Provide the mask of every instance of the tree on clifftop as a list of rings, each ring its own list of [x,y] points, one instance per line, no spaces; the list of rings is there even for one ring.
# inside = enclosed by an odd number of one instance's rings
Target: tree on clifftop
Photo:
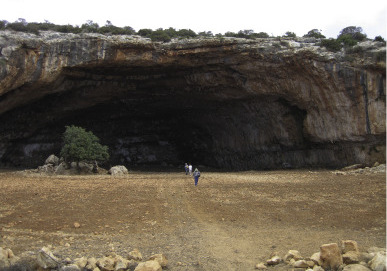
[[[64,158],[66,162],[77,162],[78,167],[80,162],[101,162],[105,161],[109,159],[108,147],[100,144],[98,138],[92,132],[88,132],[84,129],[80,127],[74,126],[66,126],[66,129],[63,135],[63,139],[64,143],[60,155]]]

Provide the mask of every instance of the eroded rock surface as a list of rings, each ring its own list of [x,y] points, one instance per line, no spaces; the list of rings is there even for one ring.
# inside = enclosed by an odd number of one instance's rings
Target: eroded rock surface
[[[187,40],[157,43],[135,36],[105,36],[97,34],[63,34],[43,31],[40,36],[0,31],[0,160],[2,165],[21,166],[38,166],[50,153],[59,153],[64,125],[78,125],[94,132],[111,151],[111,164],[142,165],[178,165],[189,161],[196,164],[233,169],[251,169],[312,166],[339,167],[357,163],[369,165],[385,161],[385,63],[378,62],[374,55],[385,52],[385,44],[368,42],[361,44],[363,55],[347,57],[343,52],[333,54],[316,45],[316,41],[312,39],[294,41],[271,38],[267,39],[248,40],[232,38]]]

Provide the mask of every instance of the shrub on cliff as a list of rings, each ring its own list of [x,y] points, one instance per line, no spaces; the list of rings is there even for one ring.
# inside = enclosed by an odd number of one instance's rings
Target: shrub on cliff
[[[102,162],[108,160],[109,156],[108,151],[108,147],[104,146],[99,143],[99,138],[95,136],[92,132],[88,132],[84,129],[80,127],[74,126],[66,126],[66,129],[63,135],[63,146],[60,155],[64,158],[66,162],[77,162],[78,165],[80,161],[89,162],[96,162],[98,161]]]

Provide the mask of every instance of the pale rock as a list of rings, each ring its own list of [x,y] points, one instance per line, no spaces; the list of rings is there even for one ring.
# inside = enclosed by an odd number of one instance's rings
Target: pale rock
[[[81,270],[78,265],[74,264],[69,265],[63,266],[58,270],[61,271],[81,271]]]
[[[371,247],[366,251],[369,253],[374,253],[376,255],[377,252],[386,252],[386,248],[372,247]]]
[[[348,264],[355,264],[359,263],[359,252],[353,251],[349,251],[342,255],[343,261],[343,263]]]
[[[371,261],[376,254],[374,253],[363,252],[359,254],[359,261],[363,261],[369,263],[367,262]]]
[[[129,260],[125,259],[124,258],[120,256],[116,256],[115,261],[115,271],[124,271],[128,269],[129,265]]]
[[[97,266],[97,259],[93,257],[89,258],[88,258],[86,266],[85,266],[87,270],[92,270],[96,268]]]
[[[255,269],[264,270],[268,269],[267,268],[267,266],[262,262],[257,264],[256,263]]]
[[[134,271],[162,271],[162,268],[160,264],[156,261],[148,261],[144,262],[140,262],[137,266]]]
[[[277,256],[273,256],[271,259],[267,260],[267,265],[276,265],[280,263],[281,263],[282,260],[281,257]]]
[[[126,167],[122,165],[117,165],[119,166],[115,166],[111,168],[109,168],[111,169],[107,172],[113,176],[120,176],[128,174],[128,171]]]
[[[142,261],[143,258],[142,255],[138,249],[136,249],[132,250],[130,253],[129,251],[128,258],[129,260]]]
[[[103,257],[98,259],[96,264],[100,269],[102,271],[114,271],[114,267],[115,263],[114,258],[110,257]]]
[[[52,268],[53,269],[57,267],[60,261],[57,257],[55,257],[48,247],[43,247],[39,252],[37,256],[37,262],[40,267],[46,269]]]
[[[85,268],[88,262],[88,261],[87,257],[80,257],[82,258],[78,258],[74,259],[74,264],[75,264],[81,269]]]
[[[8,259],[8,252],[7,250],[2,248],[1,246],[0,249],[0,271],[2,268],[6,268],[10,266],[10,263]]]
[[[76,228],[80,228],[81,227],[80,223],[76,222],[74,222],[74,227]]]
[[[321,266],[317,265],[316,264],[313,268],[313,271],[325,271]]]
[[[350,251],[353,251],[358,253],[359,251],[357,242],[352,240],[342,240],[341,242],[342,254],[344,254]]]
[[[289,250],[285,256],[284,257],[283,261],[285,262],[289,262],[291,260],[289,259],[294,259],[296,261],[303,259],[303,258],[300,253],[299,251],[295,250]]]
[[[338,270],[339,266],[343,264],[342,256],[339,248],[337,244],[336,243],[333,243],[329,244],[325,244],[321,246],[320,247],[320,257],[322,261],[322,265],[321,266],[325,269]]]
[[[378,252],[377,252],[373,259],[368,263],[370,267],[373,271],[386,271],[386,252],[384,251],[380,251]]]
[[[323,264],[322,263],[320,256],[320,252],[316,252],[318,253],[314,253],[310,258],[314,263],[315,261],[315,264],[319,265]]]
[[[370,269],[360,264],[348,264],[350,265],[346,265],[343,269],[343,271],[371,271]]]
[[[59,164],[60,159],[56,156],[53,154],[51,154],[45,161],[45,165],[51,164],[51,165],[55,166]]]
[[[156,254],[151,256],[150,256],[148,260],[154,260],[158,262],[163,268],[167,266],[168,265],[168,261],[167,257],[163,254]]]
[[[309,268],[309,264],[304,260],[298,260],[296,261],[291,265],[295,268]]]

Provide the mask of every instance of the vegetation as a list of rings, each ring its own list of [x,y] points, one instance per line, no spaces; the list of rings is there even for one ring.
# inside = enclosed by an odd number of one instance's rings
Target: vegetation
[[[64,33],[98,33],[106,35],[139,35],[150,39],[157,42],[168,42],[172,39],[194,38],[198,37],[207,38],[215,37],[222,41],[226,37],[232,37],[249,39],[264,38],[269,38],[270,36],[264,32],[255,33],[254,31],[249,29],[236,32],[230,32],[214,34],[210,31],[205,31],[197,33],[190,29],[183,29],[177,30],[171,27],[167,29],[160,28],[156,30],[148,29],[141,29],[136,32],[131,26],[120,27],[114,26],[111,21],[106,21],[105,25],[101,27],[90,19],[80,26],[64,25],[57,25],[46,21],[42,23],[28,23],[24,18],[20,18],[12,23],[4,20],[0,20],[0,30],[9,30],[33,33],[39,35],[39,31],[45,31],[49,30]],[[339,51],[343,48],[347,49],[357,45],[359,42],[367,39],[367,35],[363,33],[363,28],[355,26],[348,26],[341,30],[336,40],[332,38],[326,39],[319,29],[312,29],[302,37],[313,37],[321,40],[320,45],[331,51],[335,52]],[[298,38],[294,32],[288,31],[282,36],[288,38]],[[382,36],[376,36],[374,41],[385,42]]]
[[[313,29],[311,30],[306,34],[303,36],[306,37],[323,38],[327,38],[325,36],[321,34],[320,30],[316,29]]]
[[[101,162],[105,161],[109,159],[108,147],[100,144],[98,138],[92,132],[88,132],[84,129],[80,127],[74,126],[66,126],[66,129],[63,135],[63,146],[60,155],[64,158],[66,162],[77,162],[78,165],[80,161],[85,162]]]

